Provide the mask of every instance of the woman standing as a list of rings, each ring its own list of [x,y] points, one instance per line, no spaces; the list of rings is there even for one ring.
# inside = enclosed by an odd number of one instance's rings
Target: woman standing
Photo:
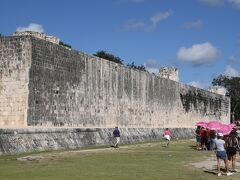
[[[216,153],[217,161],[217,171],[218,171],[217,175],[220,176],[222,175],[220,170],[221,160],[223,160],[225,164],[226,171],[226,175],[228,176],[232,175],[232,173],[228,171],[228,163],[227,156],[226,152],[224,148],[225,144],[225,141],[223,139],[223,135],[222,133],[218,133],[217,139],[215,141],[216,149],[217,149]]]
[[[238,138],[238,135],[236,131],[237,130],[232,130],[230,134],[226,139],[226,151],[228,158],[229,162],[232,162],[232,172],[236,172],[235,168],[236,156],[238,150],[239,152],[240,148],[239,142]]]

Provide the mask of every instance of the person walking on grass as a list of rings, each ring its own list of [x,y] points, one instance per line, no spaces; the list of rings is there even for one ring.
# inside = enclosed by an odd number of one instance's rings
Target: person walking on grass
[[[115,139],[115,142],[114,147],[117,148],[118,148],[118,147],[120,140],[120,132],[117,126],[116,126],[113,132],[113,135]]]
[[[171,136],[171,133],[168,128],[165,128],[163,133],[163,137],[164,137],[167,143],[166,146],[168,146],[170,142],[172,134]]]
[[[196,131],[195,129],[196,143],[196,148],[197,150],[201,150],[201,139],[200,132],[201,126],[197,126]]]
[[[238,138],[238,134],[235,129],[233,130],[232,130],[228,137],[226,139],[226,151],[229,162],[230,163],[231,161],[232,167],[232,172],[236,172],[235,166],[236,158],[237,151],[239,151],[240,150],[240,146]]]
[[[221,160],[223,160],[225,164],[226,174],[228,176],[232,175],[232,173],[228,171],[228,161],[226,152],[224,148],[225,144],[225,141],[223,139],[223,135],[222,133],[218,133],[217,138],[215,141],[216,150],[217,164],[217,176],[221,176],[222,175],[220,170]]]

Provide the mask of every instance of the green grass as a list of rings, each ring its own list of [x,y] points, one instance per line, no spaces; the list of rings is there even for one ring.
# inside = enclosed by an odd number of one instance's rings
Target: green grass
[[[95,149],[85,150],[48,152],[42,153],[35,153],[9,156],[0,156],[0,180],[39,180],[37,179],[46,180],[55,180],[88,179],[86,180],[97,179],[109,180],[116,179],[124,180],[133,179],[141,180],[148,179],[171,179],[221,179],[239,179],[240,176],[237,174],[231,177],[223,176],[219,178],[214,174],[205,172],[203,169],[197,169],[190,165],[191,162],[197,162],[206,159],[214,154],[213,152],[203,152],[194,150],[193,145],[196,144],[192,141],[186,140],[184,141],[175,141],[168,147],[164,147],[164,142],[157,142],[141,144],[121,146],[119,149],[108,148],[104,147]],[[16,158],[28,156],[41,156],[43,159],[39,161],[20,161]]]

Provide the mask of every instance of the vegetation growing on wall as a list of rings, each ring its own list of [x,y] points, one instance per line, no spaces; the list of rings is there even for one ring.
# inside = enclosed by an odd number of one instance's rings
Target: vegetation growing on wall
[[[94,54],[92,55],[108,60],[116,63],[123,64],[123,60],[120,58],[112,54],[106,52],[106,51],[100,50],[102,51],[98,51]]]
[[[227,92],[227,94],[225,94],[231,98],[231,122],[235,122],[235,121],[240,119],[240,77],[230,77],[223,75],[219,75],[218,77],[213,79],[212,84],[215,86],[222,86],[226,88]]]
[[[124,63],[124,61],[120,58],[112,54],[106,52],[106,51],[100,50],[102,51],[98,51],[94,54],[92,55],[99,57],[113,62],[118,63],[123,65]],[[131,64],[127,64],[127,68],[128,67],[135,69],[141,70],[143,71],[147,71],[144,65],[135,65],[135,64],[133,61]]]
[[[72,48],[71,45],[65,43],[61,41],[60,40],[59,45],[62,45],[63,46],[71,49]]]
[[[131,64],[127,64],[127,67],[134,68],[132,69],[137,69],[143,71],[147,71],[144,65],[135,65],[135,64],[133,61]]]

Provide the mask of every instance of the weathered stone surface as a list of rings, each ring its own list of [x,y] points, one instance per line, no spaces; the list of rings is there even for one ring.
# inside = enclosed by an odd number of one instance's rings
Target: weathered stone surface
[[[22,127],[26,126],[27,113],[28,103],[28,90],[29,74],[29,70],[31,62],[31,45],[30,38],[22,37],[1,37],[0,40],[0,127]]]
[[[159,76],[163,78],[166,78],[174,81],[179,82],[179,76],[178,69],[173,67],[161,67],[159,71]]]
[[[13,37],[5,37],[1,38],[0,54],[1,60],[1,80],[0,84],[1,88],[0,95],[1,100],[0,113],[0,127],[7,127],[41,126],[54,127],[113,127],[117,125],[121,127],[193,127],[194,122],[208,120],[219,120],[223,122],[229,122],[229,98],[163,78],[154,75],[149,73],[131,69],[121,65],[76,51],[67,49],[56,44],[29,36],[17,36]]]
[[[36,39],[32,39],[32,65],[30,69],[29,90],[28,126],[61,126],[70,127],[74,126],[81,127],[113,127],[117,125],[121,127],[193,127],[194,122],[208,120],[219,120],[225,122],[229,122],[229,98],[212,93],[150,74],[150,73],[134,70],[118,64],[91,56],[77,51],[70,51],[60,46]]]
[[[90,129],[76,128],[25,128],[23,129],[0,129],[0,154],[13,154],[26,152],[50,150],[69,149],[81,148],[85,146],[94,145],[113,145],[114,140],[112,135],[113,129],[111,128],[92,128]],[[121,136],[121,144],[127,144],[139,142],[160,140],[162,138],[163,128],[120,128]],[[170,129],[175,138],[193,138],[194,134],[194,129],[180,128]]]
[[[1,142],[1,151],[10,153],[23,152],[37,149],[38,150],[81,147],[88,144],[108,144],[111,133],[111,128],[117,125],[124,130],[123,142],[130,143],[135,141],[156,139],[161,128],[193,128],[196,121],[218,120],[229,124],[230,118],[230,101],[228,97],[186,85],[145,72],[137,70],[77,51],[68,49],[48,41],[29,36],[14,36],[12,37],[0,37],[0,128],[25,128],[15,130],[17,134],[13,134],[14,130],[2,129],[0,134]],[[181,136],[189,135],[188,131],[181,131]],[[42,130],[38,127],[59,128]]]

